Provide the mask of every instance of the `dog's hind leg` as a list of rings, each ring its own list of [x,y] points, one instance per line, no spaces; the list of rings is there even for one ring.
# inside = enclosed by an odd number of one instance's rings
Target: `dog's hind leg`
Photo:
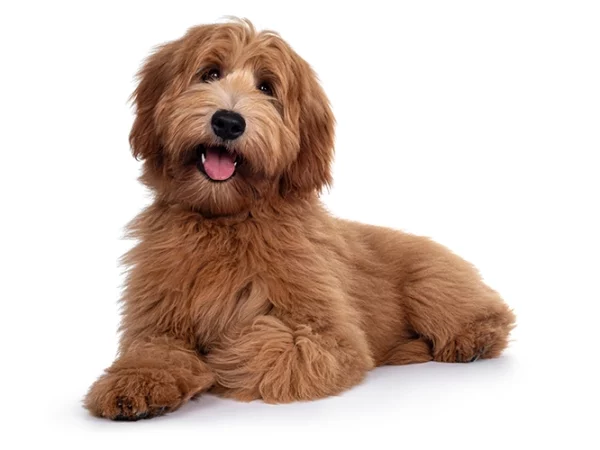
[[[381,360],[378,365],[402,365],[428,362],[433,360],[433,357],[431,345],[432,344],[425,339],[421,337],[417,338],[404,340],[398,343],[386,353],[386,354]]]
[[[402,283],[403,301],[408,321],[415,332],[431,343],[433,360],[443,362],[469,362],[482,358],[495,358],[506,348],[510,331],[514,326],[515,316],[498,294],[484,283],[476,269],[468,263],[440,245],[422,238],[416,238],[418,252],[411,252],[407,266],[406,277]],[[412,344],[417,348],[424,348],[422,344]]]

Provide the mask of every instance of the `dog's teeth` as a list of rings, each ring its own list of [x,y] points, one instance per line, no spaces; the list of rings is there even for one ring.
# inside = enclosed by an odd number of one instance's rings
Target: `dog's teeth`
[[[236,167],[238,162],[236,159],[233,164],[234,164],[234,167]]]
[[[206,157],[204,153],[202,153],[201,156],[201,160],[204,165],[206,158]]]

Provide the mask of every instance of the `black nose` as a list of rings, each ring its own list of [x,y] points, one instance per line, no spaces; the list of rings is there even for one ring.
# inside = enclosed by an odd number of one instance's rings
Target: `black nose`
[[[211,125],[214,132],[217,136],[225,140],[234,140],[243,134],[246,124],[244,118],[239,114],[235,112],[226,110],[219,110],[213,114],[211,121]]]

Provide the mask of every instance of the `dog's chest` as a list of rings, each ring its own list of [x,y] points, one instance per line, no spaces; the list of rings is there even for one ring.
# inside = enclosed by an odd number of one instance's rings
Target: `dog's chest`
[[[258,316],[266,314],[273,308],[272,300],[280,297],[282,288],[288,281],[288,273],[298,271],[293,267],[298,258],[298,248],[307,248],[297,230],[272,221],[266,224],[253,221],[235,226],[213,226],[188,219],[183,220],[175,216],[147,236],[129,258],[129,263],[137,265],[137,273],[144,273],[143,277],[130,280],[131,293],[152,293],[148,296],[136,295],[130,302],[133,309],[151,312],[158,327],[189,342],[195,342],[201,350],[208,350],[229,335]]]
[[[188,261],[181,261],[188,269],[182,300],[188,303],[189,326],[200,349],[208,350],[230,332],[247,323],[257,316],[268,313],[271,307],[267,284],[263,276],[270,257],[260,242],[240,238],[234,231],[209,234],[195,244],[195,251],[187,254]]]
[[[236,274],[229,277],[230,285],[216,283],[201,290],[192,300],[191,317],[196,341],[200,349],[207,351],[225,336],[234,331],[239,327],[252,321],[255,317],[268,313],[272,306],[262,282],[259,278],[249,280],[244,277],[234,280]]]

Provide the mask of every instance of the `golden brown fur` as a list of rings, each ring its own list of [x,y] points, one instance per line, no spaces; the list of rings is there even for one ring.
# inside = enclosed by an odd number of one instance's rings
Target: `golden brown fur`
[[[122,335],[118,359],[91,388],[84,403],[95,416],[126,420],[145,418],[176,409],[187,400],[207,390],[243,400],[262,399],[270,403],[314,399],[338,393],[360,382],[367,371],[378,365],[433,361],[462,362],[498,356],[505,347],[515,317],[496,292],[486,286],[471,265],[433,241],[393,230],[341,220],[330,216],[318,201],[318,192],[331,181],[334,121],[328,102],[309,66],[273,32],[257,33],[248,21],[193,27],[183,38],[160,47],[144,65],[134,97],[138,112],[131,134],[133,153],[144,161],[142,181],[154,191],[155,201],[130,224],[130,234],[139,242],[123,259],[129,270],[123,300]],[[194,150],[199,145],[224,145],[243,157],[243,163],[230,181],[214,183],[197,170]],[[211,131],[208,120],[217,109],[234,109],[246,118],[247,130],[237,141],[222,143]],[[203,82],[198,72],[217,65],[222,75],[217,81]],[[255,87],[266,79],[274,94],[266,95]]]

